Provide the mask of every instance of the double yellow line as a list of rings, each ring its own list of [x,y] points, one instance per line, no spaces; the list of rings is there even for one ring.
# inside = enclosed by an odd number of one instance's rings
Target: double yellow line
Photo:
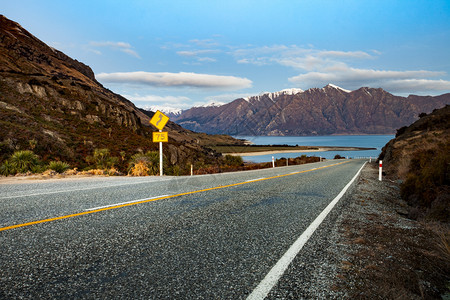
[[[312,169],[303,171],[263,178],[242,182],[199,190],[177,194],[173,195],[163,196],[155,198],[139,201],[111,206],[83,212],[66,215],[63,216],[45,219],[24,223],[4,227],[0,227],[0,231],[2,231],[24,227],[44,223],[76,217],[114,209],[145,203],[176,197],[204,192],[214,190],[247,184],[262,181],[278,178],[309,172],[330,167],[338,165],[349,162],[347,161],[342,162],[330,165]]]

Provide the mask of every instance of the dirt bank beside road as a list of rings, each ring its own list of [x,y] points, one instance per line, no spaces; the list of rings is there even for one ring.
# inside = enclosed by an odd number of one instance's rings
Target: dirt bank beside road
[[[443,294],[450,296],[450,253],[449,243],[450,233],[448,224],[436,223],[410,220],[406,217],[409,208],[400,197],[399,183],[386,179],[382,182],[378,181],[378,167],[374,164],[367,164],[346,203],[333,229],[333,238],[336,242],[328,249],[337,259],[337,272],[332,289],[345,298],[356,299],[440,299]]]

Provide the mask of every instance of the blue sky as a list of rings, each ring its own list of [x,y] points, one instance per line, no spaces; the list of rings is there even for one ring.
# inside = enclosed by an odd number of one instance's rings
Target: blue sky
[[[266,0],[172,1],[133,1],[79,0],[75,1],[39,0],[1,1],[0,13],[17,22],[41,40],[91,67],[99,81],[107,88],[128,98],[140,107],[159,106],[184,109],[213,102],[228,102],[237,98],[291,88],[320,88],[329,83],[351,90],[364,86],[384,89],[396,95],[436,95],[450,92],[450,1],[394,1],[372,0],[339,1]]]

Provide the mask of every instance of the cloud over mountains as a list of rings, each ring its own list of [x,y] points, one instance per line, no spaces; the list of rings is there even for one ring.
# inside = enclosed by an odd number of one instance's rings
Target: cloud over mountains
[[[288,81],[304,89],[325,85],[331,82],[349,89],[355,89],[362,86],[381,87],[395,93],[412,92],[445,91],[450,89],[450,81],[439,79],[446,76],[446,72],[440,71],[416,70],[388,70],[352,67],[362,61],[376,59],[383,54],[375,50],[369,52],[359,51],[320,50],[312,48],[306,48],[293,45],[289,46],[283,45],[274,45],[261,47],[250,47],[236,50],[232,53],[238,63],[243,64],[250,64],[261,66],[277,64],[299,70],[303,72],[296,76],[289,77]]]
[[[104,82],[113,83],[130,83],[160,87],[179,87],[210,88],[224,90],[236,90],[251,87],[252,85],[252,81],[246,78],[231,76],[225,76],[206,74],[202,74],[186,72],[173,73],[165,72],[155,72],[157,73],[139,71],[136,72],[101,73],[97,75],[98,79]]]

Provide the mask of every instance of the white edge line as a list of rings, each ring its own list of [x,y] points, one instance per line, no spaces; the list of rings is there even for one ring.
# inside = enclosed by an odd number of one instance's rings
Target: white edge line
[[[259,178],[247,180],[244,182],[251,182],[260,180],[267,179],[264,177],[260,177],[262,178]]]
[[[104,208],[116,206],[126,204],[142,201],[154,199],[164,197],[170,196],[168,195],[161,195],[159,196],[158,196],[147,198],[135,200],[119,203],[112,204],[104,206],[97,207],[93,208],[85,209],[85,211],[90,211]]]
[[[284,273],[290,264],[308,240],[341,198],[356,179],[367,162],[363,164],[363,165],[352,179],[334,199],[330,203],[309,226],[272,268],[265,277],[246,299],[248,300],[260,300],[265,298]]]
[[[150,183],[154,183],[154,182],[158,183],[160,182],[172,180],[171,178],[166,178],[168,179],[149,181],[130,182],[119,184],[115,184],[104,186],[97,186],[89,187],[78,189],[73,189],[61,190],[45,192],[41,192],[32,194],[18,195],[14,195],[10,196],[0,197],[0,199],[8,199],[17,198],[28,197],[52,194],[71,192],[80,191],[84,191],[88,190],[106,188],[115,187],[138,184]]]

